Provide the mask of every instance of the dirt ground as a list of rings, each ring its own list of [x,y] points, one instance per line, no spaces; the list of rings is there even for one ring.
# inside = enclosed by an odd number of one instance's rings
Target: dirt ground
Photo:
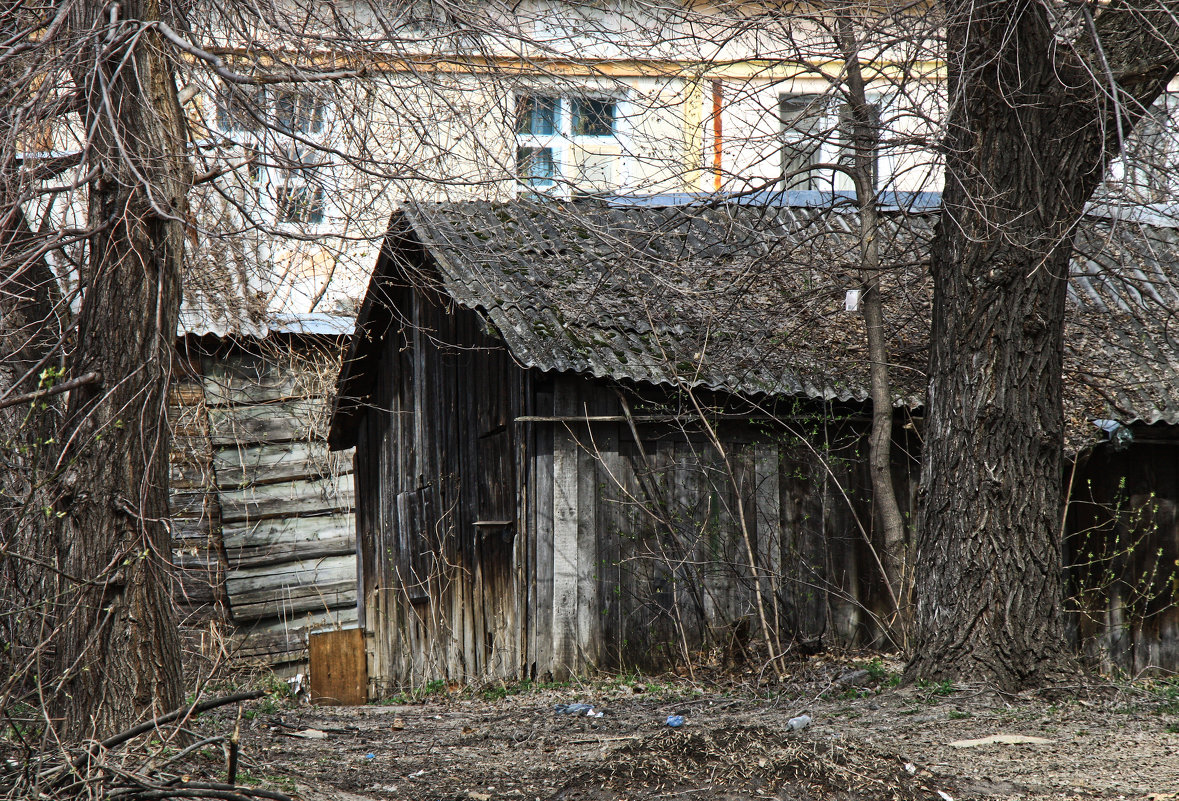
[[[896,688],[896,664],[831,661],[806,663],[779,685],[755,687],[752,676],[723,677],[707,682],[674,677],[624,677],[558,686],[505,687],[426,693],[366,707],[312,707],[304,701],[264,701],[243,710],[242,752],[247,779],[310,801],[380,799],[489,801],[493,799],[947,799],[1179,799],[1179,682],[1154,680],[1005,697],[989,691],[945,685]],[[591,703],[601,718],[556,713],[556,704]],[[953,745],[995,735],[1040,738],[1037,742]],[[813,721],[801,731],[790,731],[787,721],[805,712]],[[668,715],[683,715],[684,726],[669,728]],[[228,709],[206,726],[225,726]]]

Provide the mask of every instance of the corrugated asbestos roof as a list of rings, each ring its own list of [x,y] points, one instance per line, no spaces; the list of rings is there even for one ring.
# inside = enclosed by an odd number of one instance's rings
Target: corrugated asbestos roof
[[[867,397],[862,316],[843,311],[845,290],[859,285],[858,219],[852,215],[799,207],[729,206],[710,208],[647,208],[599,204],[471,203],[405,208],[402,216],[435,260],[447,293],[463,306],[480,311],[502,336],[518,361],[527,367],[660,384],[697,386],[748,394],[801,395],[824,399],[862,400]],[[894,216],[886,219],[885,261],[905,267],[897,277],[920,270],[927,228]],[[922,338],[913,339],[915,306],[894,313],[887,336],[901,350],[921,347]],[[924,383],[909,375],[899,382],[898,404],[919,405]],[[909,306],[908,297],[890,282],[886,295],[898,306]]]
[[[859,216],[845,210],[763,205],[658,208],[620,204],[518,202],[510,204],[474,203],[406,206],[394,216],[392,241],[406,236],[426,246],[446,294],[486,318],[522,366],[640,382],[701,387],[753,395],[766,394],[863,401],[868,397],[867,357],[862,314],[844,310],[845,292],[860,284]],[[1092,418],[1108,417],[1126,421],[1179,423],[1179,232],[1172,228],[1092,216],[1079,233],[1066,334],[1066,407],[1071,441],[1090,437]],[[897,406],[923,404],[931,296],[926,257],[936,214],[887,213],[881,240],[886,329]]]
[[[286,334],[336,336],[348,336],[353,332],[355,321],[351,316],[322,313],[293,314],[282,314],[254,321],[247,317],[226,314],[223,307],[195,309],[189,306],[182,306],[178,327],[178,336],[190,335],[201,336],[212,335],[220,338],[235,337],[262,339],[271,334]]]
[[[1124,422],[1179,424],[1179,229],[1128,221],[1091,220],[1078,237],[1068,295],[1069,305],[1066,332],[1065,373],[1072,387],[1072,405],[1081,405],[1087,418],[1109,417]]]

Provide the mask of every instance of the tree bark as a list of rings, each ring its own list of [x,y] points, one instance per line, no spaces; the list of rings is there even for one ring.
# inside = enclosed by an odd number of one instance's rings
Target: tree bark
[[[178,634],[167,581],[172,546],[167,526],[169,431],[166,419],[166,394],[173,357],[180,298],[180,274],[191,173],[185,154],[186,129],[170,67],[150,23],[160,17],[155,0],[82,1],[70,21],[73,34],[83,41],[73,76],[83,92],[89,141],[88,167],[98,173],[89,186],[89,240],[77,347],[70,360],[70,375],[99,372],[105,384],[79,388],[70,394],[56,512],[65,572],[82,580],[67,597],[58,662],[60,687],[56,708],[65,737],[102,737],[130,726],[146,714],[162,714],[180,705],[182,692]]]
[[[950,112],[943,211],[931,254],[934,288],[930,378],[918,519],[915,636],[910,677],[981,680],[1009,690],[1049,683],[1064,667],[1060,532],[1063,431],[1062,390],[1063,320],[1074,229],[1124,135],[1176,72],[1175,55],[1164,41],[1174,30],[1163,13],[1154,31],[1164,33],[1153,51],[1143,45],[1109,67],[1094,56],[1102,47],[1063,47],[1041,3],[958,0],[947,4]],[[1092,42],[1097,44],[1131,22],[1124,4],[1094,21]],[[1147,71],[1122,72],[1120,64],[1149,58]],[[1118,81],[1116,91],[1099,83],[1107,72]]]
[[[38,646],[53,624],[54,575],[44,567],[54,563],[53,542],[41,511],[47,500],[42,488],[47,458],[50,464],[59,416],[52,398],[40,404],[0,405],[0,607],[0,702],[34,689],[31,677],[50,672]],[[34,89],[27,78],[38,63],[37,55],[10,55],[0,60],[0,399],[38,390],[42,373],[59,370],[62,330],[53,305],[60,299],[54,276],[45,258],[44,243],[32,230],[21,206],[32,180],[20,160],[22,147],[46,124],[51,112],[37,107]],[[21,40],[38,15],[15,0],[0,0],[0,39],[12,45]]]

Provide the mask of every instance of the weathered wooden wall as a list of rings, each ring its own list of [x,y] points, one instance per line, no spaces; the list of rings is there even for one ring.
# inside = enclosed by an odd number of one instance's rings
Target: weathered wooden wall
[[[880,622],[888,614],[867,467],[864,408],[797,401],[780,402],[773,421],[759,413],[721,418],[715,428],[721,449],[687,414],[674,420],[675,394],[628,386],[630,418],[614,383],[566,374],[544,374],[517,366],[475,313],[404,288],[390,293],[396,320],[375,354],[369,407],[360,417],[357,453],[362,621],[370,640],[370,690],[375,694],[433,679],[470,680],[559,677],[590,668],[660,668],[679,661],[739,656],[762,637],[758,593],[776,649],[799,643],[887,645]],[[1107,666],[1179,668],[1179,470],[1175,435],[1144,426],[1131,450],[1119,454],[1103,446],[1084,458],[1075,476],[1066,555],[1071,567],[1074,634],[1081,650]],[[904,511],[914,506],[919,442],[901,419],[894,437],[894,477]]]
[[[169,410],[173,439],[171,457],[171,504],[174,559],[177,581],[174,593],[181,619],[186,622],[186,632],[198,652],[212,653],[228,619],[225,591],[226,560],[220,537],[221,518],[218,494],[209,490],[216,485],[213,469],[213,450],[209,432],[209,418],[201,372],[200,355],[186,352],[186,359],[173,384]]]
[[[222,650],[236,661],[270,666],[306,660],[307,632],[317,626],[356,622],[356,557],[350,453],[329,454],[324,439],[335,344],[284,338],[247,348],[227,343],[188,347],[190,369],[176,396],[176,418],[184,435],[173,452],[173,515],[177,525],[177,560],[183,585],[194,599],[214,596],[216,616],[203,615],[190,619],[190,631],[199,632],[198,647]]]
[[[1134,441],[1120,451],[1106,442],[1081,455],[1069,476],[1072,488],[1065,543],[1065,560],[1070,566],[1069,605],[1076,645],[1087,658],[1103,669],[1119,668],[1135,675],[1150,667],[1179,670],[1179,434],[1169,426],[1133,426]]]
[[[589,667],[657,667],[710,653],[739,652],[761,633],[754,591],[759,586],[773,635],[784,648],[793,640],[867,643],[880,640],[873,614],[885,611],[870,543],[874,538],[861,422],[819,404],[806,407],[822,416],[823,436],[806,444],[787,428],[740,420],[718,428],[727,459],[695,428],[640,419],[632,432],[612,384],[569,376],[547,376],[517,367],[472,312],[446,307],[424,292],[390,290],[396,320],[378,347],[367,410],[359,420],[356,466],[362,622],[369,635],[373,694],[436,678],[459,680],[560,676]],[[898,459],[897,478],[906,494],[914,465]],[[760,573],[755,583],[748,556],[751,550]],[[812,426],[820,418],[808,416],[796,422]],[[609,418],[586,424],[585,416]]]
[[[530,665],[538,674],[561,675],[591,666],[610,668],[664,668],[673,663],[740,656],[763,633],[758,598],[776,647],[783,649],[798,641],[870,645],[881,640],[877,617],[888,611],[872,550],[878,548],[863,458],[863,424],[848,411],[803,404],[792,425],[753,419],[722,419],[714,423],[715,440],[688,414],[677,421],[631,411],[629,421],[616,389],[607,383],[560,375],[552,381],[552,404],[530,424],[535,442],[526,496],[534,498],[536,555],[527,572],[535,577],[529,647]],[[916,465],[897,459],[897,485],[906,497]],[[550,396],[538,394],[536,409]],[[810,442],[799,438],[806,427]]]

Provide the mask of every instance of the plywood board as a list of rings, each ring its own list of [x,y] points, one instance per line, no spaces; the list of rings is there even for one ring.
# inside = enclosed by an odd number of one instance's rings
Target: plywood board
[[[363,634],[359,628],[315,633],[310,636],[310,670],[312,703],[320,705],[363,705],[367,699],[367,670]]]

